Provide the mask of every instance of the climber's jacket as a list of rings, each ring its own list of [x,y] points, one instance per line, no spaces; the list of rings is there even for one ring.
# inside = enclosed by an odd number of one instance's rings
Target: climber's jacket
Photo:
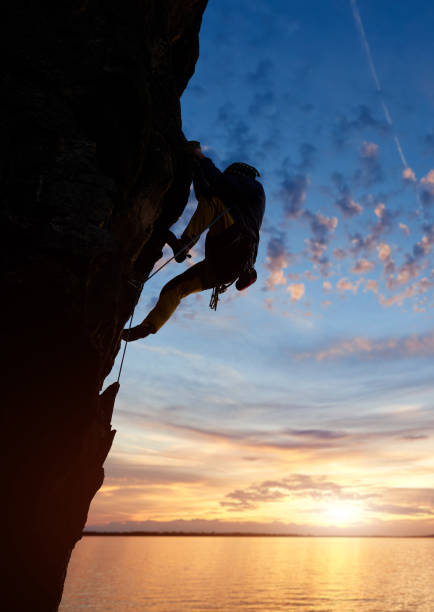
[[[209,200],[215,195],[230,209],[230,213],[236,222],[242,234],[251,239],[255,246],[255,259],[259,237],[259,233],[265,210],[265,194],[261,183],[250,177],[221,172],[208,157],[200,158],[199,168],[195,175],[193,182],[196,198],[202,196]]]

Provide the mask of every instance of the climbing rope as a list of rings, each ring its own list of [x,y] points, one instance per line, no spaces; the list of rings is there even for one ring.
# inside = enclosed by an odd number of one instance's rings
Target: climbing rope
[[[196,243],[201,234],[198,234],[187,244],[170,258],[167,260],[160,266],[142,282],[138,286],[134,285],[141,292],[145,283],[162,270],[165,266],[178,257]],[[128,338],[135,312],[136,304],[133,309],[131,317],[129,321],[127,336],[123,350],[118,376],[116,382],[119,383],[123,367],[128,342]],[[228,212],[231,209],[228,207],[221,213],[206,227],[204,229],[202,233],[208,230]]]

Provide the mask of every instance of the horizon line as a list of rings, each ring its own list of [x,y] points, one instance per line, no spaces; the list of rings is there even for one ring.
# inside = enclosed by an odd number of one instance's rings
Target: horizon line
[[[335,537],[343,538],[347,537],[356,538],[434,538],[434,534],[416,535],[405,535],[359,534],[341,534],[337,533],[327,534],[318,534],[274,533],[252,532],[239,532],[235,531],[221,532],[209,532],[179,531],[174,530],[168,531],[145,531],[141,530],[131,531],[107,531],[85,530],[82,533],[83,536],[152,536],[178,537],[183,536],[206,537],[276,537],[318,538]]]

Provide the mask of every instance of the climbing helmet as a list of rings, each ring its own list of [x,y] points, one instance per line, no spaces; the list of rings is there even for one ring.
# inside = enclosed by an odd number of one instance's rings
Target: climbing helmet
[[[236,162],[229,165],[224,171],[225,174],[231,174],[245,176],[252,178],[260,177],[260,174],[258,170],[252,166],[242,162]]]

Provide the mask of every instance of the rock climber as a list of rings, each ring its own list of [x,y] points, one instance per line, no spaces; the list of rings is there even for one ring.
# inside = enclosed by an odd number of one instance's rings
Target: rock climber
[[[259,233],[265,209],[265,195],[262,185],[257,179],[259,172],[252,166],[239,162],[231,164],[222,172],[203,153],[199,143],[194,143],[192,153],[198,160],[198,166],[193,182],[196,197],[198,201],[197,208],[180,239],[173,238],[170,245],[177,255],[175,259],[179,264],[186,259],[188,250],[194,245],[203,231],[212,223],[206,237],[205,248],[205,258],[168,282],[162,289],[157,304],[139,325],[123,331],[122,338],[128,342],[156,333],[172,315],[182,299],[191,294],[213,288],[213,296],[210,306],[216,308],[218,297],[229,285],[236,281],[236,287],[241,290],[256,281],[256,272],[254,268],[259,242]]]

